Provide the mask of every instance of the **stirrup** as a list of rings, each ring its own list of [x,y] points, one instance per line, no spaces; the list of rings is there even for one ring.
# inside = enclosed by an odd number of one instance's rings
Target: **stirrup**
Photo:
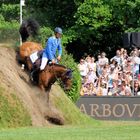
[[[30,80],[33,82],[34,81],[33,76],[33,70],[30,74]]]

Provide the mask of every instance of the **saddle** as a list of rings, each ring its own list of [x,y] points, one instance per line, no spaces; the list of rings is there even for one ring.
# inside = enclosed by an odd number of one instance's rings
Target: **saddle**
[[[34,62],[32,71],[39,69],[40,69],[41,61],[42,57],[39,58]],[[47,64],[45,65],[51,65],[51,60],[48,60]]]
[[[42,50],[37,53],[38,57],[37,59],[33,64],[32,71],[31,69],[30,77],[31,81],[35,83],[36,85],[38,83],[39,77],[40,68],[42,56],[43,55],[43,51]],[[52,60],[48,60],[47,65],[49,65],[51,61]]]
[[[41,50],[36,53],[36,57],[37,57],[34,62],[30,59],[32,58],[29,59],[32,61],[33,67],[31,71],[35,70],[33,69],[38,69],[40,67],[41,63],[42,56],[43,54],[43,50]]]
[[[30,80],[35,84],[37,84],[39,79],[39,74],[41,62],[42,57],[43,53],[43,50],[41,50],[37,52],[37,58],[34,63],[32,61],[30,57],[30,59],[33,65],[33,66],[31,70],[30,76]]]

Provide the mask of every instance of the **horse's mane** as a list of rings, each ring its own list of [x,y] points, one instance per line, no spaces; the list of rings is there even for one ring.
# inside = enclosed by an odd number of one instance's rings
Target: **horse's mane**
[[[65,72],[65,74],[68,78],[72,78],[72,70],[68,68],[67,67],[60,64],[50,64],[51,67],[53,65],[60,68],[61,68],[65,69],[61,71]]]
[[[50,64],[50,66],[54,65],[55,66],[61,67],[67,69],[67,67],[63,65],[59,64]]]

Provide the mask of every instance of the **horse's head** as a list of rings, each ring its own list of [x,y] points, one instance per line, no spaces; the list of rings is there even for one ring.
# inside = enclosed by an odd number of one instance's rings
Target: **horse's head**
[[[72,85],[72,70],[71,69],[67,69],[65,73],[61,75],[63,76],[60,78],[62,79],[64,86],[65,91],[66,90],[70,90]]]
[[[42,86],[46,88],[44,89],[48,89],[48,87],[50,88],[53,83],[54,85],[54,83],[57,79],[61,79],[61,80],[63,84],[64,90],[70,90],[70,89],[72,85],[72,70],[70,69],[68,69],[64,66],[57,64],[49,64],[51,65],[47,65],[45,68],[39,75],[40,78],[38,79],[40,80],[39,83],[41,83],[40,87]]]

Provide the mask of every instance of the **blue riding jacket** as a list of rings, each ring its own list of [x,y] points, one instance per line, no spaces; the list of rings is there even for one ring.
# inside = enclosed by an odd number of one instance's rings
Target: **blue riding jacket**
[[[51,37],[50,36],[46,44],[46,46],[44,52],[46,55],[46,56],[49,60],[56,59],[56,52],[58,49],[58,55],[61,56],[62,55],[62,51],[61,40],[60,38],[57,38],[54,36]]]

